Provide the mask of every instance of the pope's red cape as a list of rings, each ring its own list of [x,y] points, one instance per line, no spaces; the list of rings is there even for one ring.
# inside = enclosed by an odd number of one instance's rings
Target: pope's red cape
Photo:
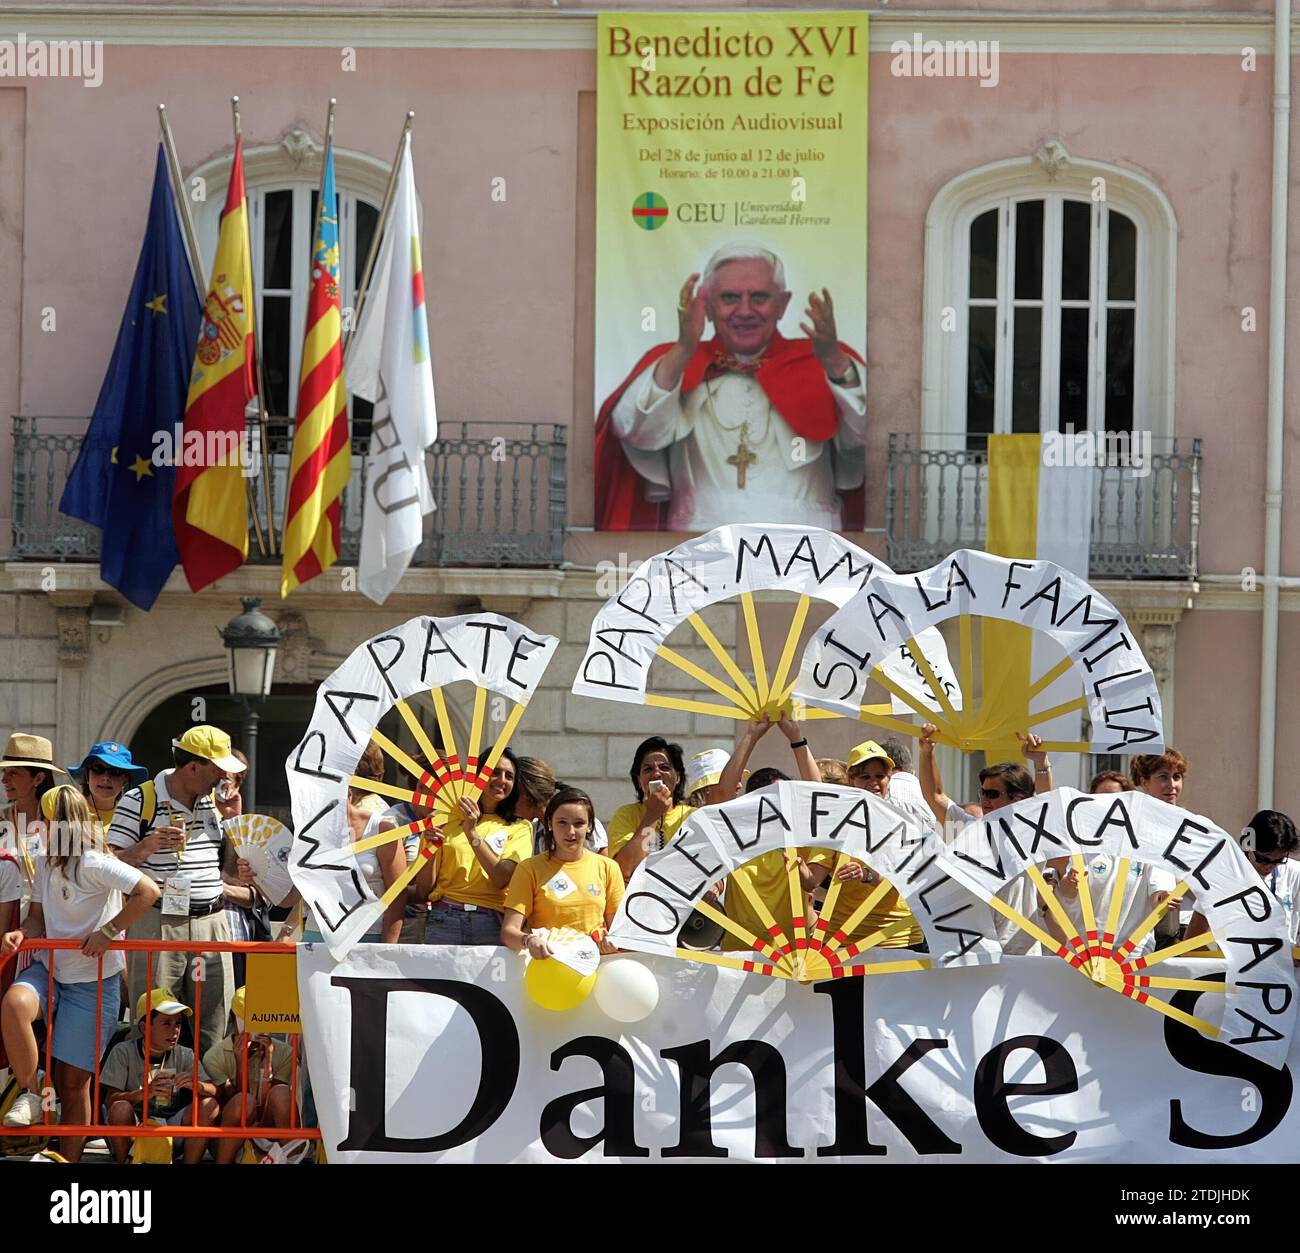
[[[665,530],[668,502],[652,503],[645,499],[642,480],[628,461],[612,426],[612,411],[628,386],[647,366],[668,352],[673,345],[665,342],[650,349],[602,405],[596,422],[594,454],[596,490],[595,530]],[[807,339],[789,340],[775,333],[754,376],[773,406],[800,437],[821,442],[833,437],[838,427],[838,412],[824,369]],[[725,351],[717,337],[701,343],[686,366],[681,383],[682,394],[688,394],[704,380],[706,372]],[[842,494],[843,526],[846,531],[860,530],[863,524],[863,488]],[[865,369],[862,358],[843,343],[839,346]],[[740,518],[736,521],[763,521]]]

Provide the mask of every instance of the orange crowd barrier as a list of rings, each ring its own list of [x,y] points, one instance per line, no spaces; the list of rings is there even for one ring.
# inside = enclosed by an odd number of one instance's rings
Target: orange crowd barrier
[[[320,1129],[299,1125],[298,1086],[301,1035],[291,1035],[292,1059],[289,1127],[248,1125],[249,1032],[244,1032],[240,1100],[240,1119],[237,1127],[199,1124],[199,1067],[201,1059],[200,1032],[203,980],[196,978],[193,1011],[194,1056],[191,1094],[192,1123],[169,1125],[112,1125],[96,1122],[84,1125],[64,1124],[53,1120],[53,1110],[46,1108],[43,1124],[13,1128],[0,1125],[0,1135],[28,1137],[38,1134],[51,1137],[138,1139],[148,1137],[221,1139],[320,1140]],[[147,940],[118,940],[109,944],[109,951],[148,952],[147,987],[154,989],[154,954],[161,952],[184,952],[195,956],[223,952],[247,954],[294,954],[294,943],[213,941],[202,944]],[[102,1037],[103,957],[99,955],[96,1006],[96,1061],[92,1084],[92,1116],[97,1118],[101,1109],[100,1073],[105,1051]],[[29,938],[12,954],[0,955],[0,970],[25,951],[79,950],[82,941]],[[45,1014],[45,1086],[52,1091],[51,1054],[55,1025],[51,1011],[53,996],[47,998]],[[149,1108],[150,1066],[143,1065],[142,1116]],[[146,999],[146,1034],[152,1019],[152,1003]]]

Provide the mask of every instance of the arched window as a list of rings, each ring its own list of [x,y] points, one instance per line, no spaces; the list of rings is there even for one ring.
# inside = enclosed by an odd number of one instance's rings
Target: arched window
[[[324,147],[304,131],[294,129],[275,145],[245,149],[244,159],[255,282],[259,296],[258,323],[269,414],[280,419],[296,417],[297,391],[305,324],[312,232],[314,225]],[[335,148],[335,162],[340,214],[341,300],[345,313],[353,305],[370,245],[374,237],[389,172],[388,164],[370,157]],[[195,207],[195,226],[204,263],[209,265],[216,246],[220,217],[229,180],[229,152],[193,171],[186,183],[193,188],[196,177],[204,179],[204,201]],[[354,425],[368,426],[369,402],[354,401]]]
[[[1176,228],[1172,210],[1160,190],[1133,172],[1095,162],[1077,161],[1053,140],[1026,158],[999,162],[958,176],[938,193],[927,216],[922,433],[964,438],[968,447],[979,447],[990,433],[1081,430],[1173,433],[1173,295]]]

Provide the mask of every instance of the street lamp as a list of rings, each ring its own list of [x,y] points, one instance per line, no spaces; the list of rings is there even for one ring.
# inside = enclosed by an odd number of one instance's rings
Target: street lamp
[[[276,652],[283,635],[274,622],[259,610],[261,599],[257,597],[242,597],[243,612],[230,621],[220,632],[224,645],[230,652],[229,691],[243,702],[243,734],[249,761],[242,791],[245,811],[253,811],[256,802],[257,724],[256,704],[266,699],[271,690]]]

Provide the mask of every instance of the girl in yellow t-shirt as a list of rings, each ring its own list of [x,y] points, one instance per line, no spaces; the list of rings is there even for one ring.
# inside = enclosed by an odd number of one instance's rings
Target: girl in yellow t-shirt
[[[543,832],[544,853],[523,861],[515,871],[506,892],[500,942],[516,952],[525,950],[536,960],[552,956],[545,940],[535,932],[541,929],[567,928],[597,938],[603,953],[617,951],[603,938],[624,895],[623,876],[616,862],[587,849],[585,841],[595,822],[594,805],[587,794],[577,789],[565,789],[556,793],[546,807]]]
[[[684,803],[685,765],[681,746],[656,736],[643,741],[636,750],[630,775],[639,801],[617,809],[608,826],[608,855],[617,862],[625,881],[629,880],[637,867],[651,852],[663,847],[673,838],[694,809]]]
[[[478,803],[465,796],[459,803],[461,814],[460,831],[444,832],[445,841],[417,877],[416,896],[431,901],[424,942],[428,944],[495,945],[499,940],[505,891],[518,864],[532,854],[532,824],[516,815],[515,806],[518,795],[516,757],[510,749],[505,749]]]

